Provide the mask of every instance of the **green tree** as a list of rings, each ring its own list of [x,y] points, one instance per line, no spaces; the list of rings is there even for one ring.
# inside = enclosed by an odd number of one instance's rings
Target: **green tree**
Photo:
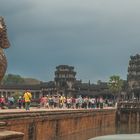
[[[119,77],[121,76],[115,75],[112,76],[111,75],[108,83],[109,90],[113,93],[114,99],[119,100],[121,89],[122,91],[123,84],[123,80]]]
[[[20,75],[8,74],[9,75],[5,75],[2,81],[2,84],[8,85],[13,84],[23,84],[24,82],[24,77],[23,79]]]
[[[98,80],[97,83],[99,85],[103,82],[100,80]]]
[[[33,78],[28,78],[30,77],[25,78],[19,75],[12,74],[8,74],[6,75],[5,75],[1,82],[1,84],[6,85],[22,85],[22,84],[26,85],[24,84],[29,85],[33,85],[40,84],[41,81]]]
[[[23,96],[23,93],[18,91],[17,91],[11,95],[14,97],[16,103],[18,100],[19,96]]]

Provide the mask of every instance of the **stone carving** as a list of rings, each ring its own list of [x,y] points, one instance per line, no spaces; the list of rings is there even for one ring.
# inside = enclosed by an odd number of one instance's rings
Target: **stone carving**
[[[2,17],[0,17],[0,81],[1,81],[6,71],[7,67],[7,62],[6,57],[4,53],[3,49],[9,48],[10,46],[10,44],[8,40],[7,33],[6,24],[5,26],[4,18]]]

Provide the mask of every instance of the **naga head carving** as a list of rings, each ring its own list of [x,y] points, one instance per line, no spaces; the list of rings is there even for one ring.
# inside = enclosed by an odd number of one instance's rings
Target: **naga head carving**
[[[10,44],[8,40],[7,33],[6,24],[5,26],[4,18],[2,17],[0,17],[0,81],[1,81],[6,71],[7,67],[7,62],[6,57],[4,53],[3,49],[9,48],[10,46]]]
[[[8,40],[7,33],[6,24],[5,26],[4,18],[0,16],[0,48],[5,49],[10,47],[10,44]]]

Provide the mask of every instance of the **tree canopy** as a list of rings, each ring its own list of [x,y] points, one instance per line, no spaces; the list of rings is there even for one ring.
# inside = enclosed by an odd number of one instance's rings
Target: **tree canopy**
[[[110,90],[114,95],[115,96],[119,96],[117,95],[121,92],[123,85],[123,80],[119,77],[121,76],[115,75],[112,76],[111,75],[108,83],[108,85]]]
[[[5,75],[1,82],[1,84],[6,85],[10,85],[14,84],[14,85],[29,84],[38,84],[41,82],[39,80],[31,78],[24,78],[19,75],[12,74],[9,74]]]
[[[24,82],[24,77],[23,79],[20,75],[8,74],[9,75],[5,75],[2,81],[2,84],[8,85],[13,84],[23,84]]]

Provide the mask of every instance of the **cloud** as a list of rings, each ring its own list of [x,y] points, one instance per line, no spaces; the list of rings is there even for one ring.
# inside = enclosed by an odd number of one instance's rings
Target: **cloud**
[[[25,1],[13,0],[10,2],[7,0],[0,0],[0,12],[5,18],[8,30],[8,34],[11,46],[6,52],[8,63],[8,67],[7,72],[14,73],[14,72],[25,75],[45,80],[49,80],[53,79],[54,75],[55,66],[61,64],[67,64],[75,66],[78,74],[77,76],[79,79],[97,81],[98,79],[105,80],[112,74],[119,74],[126,79],[129,55],[139,53],[139,45],[140,31],[139,27],[140,21],[139,17],[140,13],[139,7],[140,5],[140,0],[131,1],[133,0],[119,0],[115,1],[109,0],[60,0],[23,0]]]

